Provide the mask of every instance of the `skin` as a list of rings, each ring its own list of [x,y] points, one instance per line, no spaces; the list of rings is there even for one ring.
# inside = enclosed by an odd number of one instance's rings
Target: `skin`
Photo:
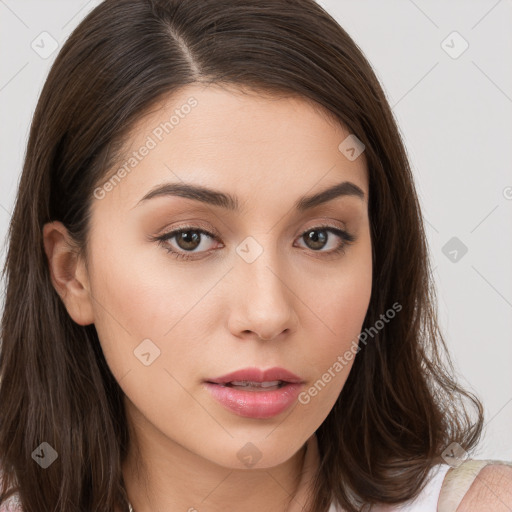
[[[504,465],[492,465],[490,466],[485,466],[479,473],[457,508],[457,512],[479,512],[483,510],[491,510],[494,512],[509,512],[512,508],[512,467]]]
[[[140,457],[132,446],[123,470],[128,495],[136,512],[179,510],[256,512],[285,510],[285,502],[294,494],[302,465],[305,443],[326,418],[347,379],[353,359],[307,404],[298,403],[272,419],[243,418],[220,406],[203,387],[202,381],[248,366],[267,368],[280,365],[303,378],[307,390],[357,341],[369,305],[372,280],[371,244],[368,211],[368,175],[364,153],[351,162],[337,148],[349,133],[309,102],[298,97],[274,98],[225,88],[190,85],[154,108],[133,127],[126,142],[126,157],[143,145],[152,131],[192,96],[199,102],[127,176],[101,199],[93,198],[87,262],[74,256],[65,227],[57,221],[44,225],[43,234],[54,285],[74,321],[83,326],[94,322],[107,363],[124,392],[128,424],[140,449]],[[239,214],[181,197],[158,197],[136,204],[157,184],[182,181],[207,186],[237,196],[243,210]],[[219,240],[203,236],[192,260],[178,260],[150,238],[189,224],[218,235]],[[299,197],[314,194],[347,179],[363,190],[366,197],[343,196],[300,214],[292,207]],[[357,238],[338,255],[331,252],[345,241],[334,233],[320,230],[329,237],[323,246],[310,244],[302,234],[324,223],[349,232]],[[264,251],[250,264],[240,257],[235,248],[250,235]],[[161,354],[147,367],[133,353],[145,338],[153,341]],[[250,441],[261,451],[261,459],[249,470],[236,455]],[[136,475],[139,457],[148,465],[147,483]],[[166,243],[178,252],[186,252],[186,246],[175,238]]]

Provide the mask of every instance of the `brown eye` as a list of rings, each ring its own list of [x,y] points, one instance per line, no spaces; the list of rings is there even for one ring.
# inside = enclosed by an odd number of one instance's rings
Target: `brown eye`
[[[152,239],[163,246],[165,250],[176,258],[181,259],[191,259],[198,255],[210,252],[203,247],[199,249],[207,239],[220,241],[217,236],[196,226],[184,226]],[[354,241],[355,237],[346,231],[330,226],[319,226],[310,229],[303,233],[301,237],[307,248],[314,252],[327,256],[343,252],[346,246]],[[335,246],[329,250],[321,250],[333,242]],[[335,243],[336,237],[342,242]],[[329,236],[333,234],[337,236]],[[173,243],[170,242],[175,239]]]
[[[327,233],[326,235],[327,230],[312,229],[307,232],[302,236],[308,246],[314,250],[318,250],[323,248],[326,243],[328,239]]]
[[[191,231],[182,231],[177,234],[174,237],[178,246],[182,249],[188,251],[192,251],[196,249],[199,245],[201,240],[201,235],[199,231],[195,231],[189,230]]]
[[[196,254],[208,252],[207,250],[198,250],[204,240],[209,239],[215,240],[216,236],[202,229],[195,227],[182,227],[158,237],[155,240],[161,245],[170,253],[177,258],[189,259]],[[171,244],[171,239],[175,239],[175,243]],[[178,251],[172,247],[177,246]]]
[[[301,238],[309,249],[315,252],[330,254],[335,254],[339,252],[344,252],[344,248],[355,240],[355,237],[349,233],[340,229],[330,226],[317,226],[319,227],[312,228],[303,233]],[[332,237],[328,235],[333,233],[339,239],[341,239],[341,243],[339,242],[330,250],[321,251],[330,241]]]

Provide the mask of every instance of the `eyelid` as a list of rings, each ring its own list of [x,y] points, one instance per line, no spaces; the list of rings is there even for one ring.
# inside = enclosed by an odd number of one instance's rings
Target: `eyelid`
[[[171,226],[173,228],[166,228],[152,238],[162,237],[174,232],[182,230],[199,231],[203,230],[206,231],[214,237],[219,238],[221,237],[220,233],[212,226],[209,224],[198,221],[193,220],[191,221],[183,221],[183,223]]]
[[[342,231],[346,232],[346,223],[329,218],[325,217],[321,218],[312,221],[306,225],[309,226],[300,231],[299,235],[301,235],[305,232],[311,229],[324,227],[325,228],[329,228],[334,227]]]
[[[192,220],[188,221],[185,221],[181,224],[176,225],[169,229],[163,229],[161,233],[157,233],[156,237],[164,236],[175,231],[179,231],[181,229],[196,230],[199,228],[209,232],[216,237],[220,239],[221,235],[211,224],[203,222],[199,220]],[[319,218],[307,224],[307,227],[298,232],[297,236],[301,236],[310,229],[319,228],[329,228],[334,227],[348,234],[346,223],[327,217]]]

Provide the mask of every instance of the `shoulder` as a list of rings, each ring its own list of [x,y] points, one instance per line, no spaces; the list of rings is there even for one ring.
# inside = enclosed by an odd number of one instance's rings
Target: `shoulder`
[[[23,512],[19,499],[19,495],[16,493],[6,500],[0,504],[0,512]]]
[[[512,508],[512,462],[500,460],[488,460],[468,459],[456,467],[452,467],[447,471],[440,491],[437,512],[468,512],[486,510],[509,512]]]
[[[0,505],[0,512],[22,512],[22,508],[20,503],[19,494],[15,493],[3,501]],[[1,484],[3,484],[3,474],[0,465],[0,490],[1,488]]]
[[[0,512],[23,512],[23,510],[17,498],[17,494],[13,497],[12,497],[6,501],[3,502],[0,506]]]
[[[507,463],[499,461],[495,461],[490,464],[485,466],[479,471],[457,509],[457,512],[479,512],[483,510],[491,510],[494,512],[509,512],[512,508],[512,463]]]

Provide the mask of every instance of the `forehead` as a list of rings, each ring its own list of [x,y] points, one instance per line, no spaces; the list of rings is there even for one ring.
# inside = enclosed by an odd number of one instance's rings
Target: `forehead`
[[[301,195],[321,189],[345,179],[353,182],[367,194],[368,180],[364,152],[357,160],[349,161],[337,147],[351,134],[330,113],[314,102],[296,95],[290,96],[251,92],[226,87],[194,85],[183,88],[158,102],[132,127],[116,162],[106,177],[122,174],[108,195],[110,201],[121,201],[131,208],[153,186],[166,182],[181,182],[201,184],[230,191],[240,197],[258,196],[260,200],[278,195],[292,196],[292,200]]]

